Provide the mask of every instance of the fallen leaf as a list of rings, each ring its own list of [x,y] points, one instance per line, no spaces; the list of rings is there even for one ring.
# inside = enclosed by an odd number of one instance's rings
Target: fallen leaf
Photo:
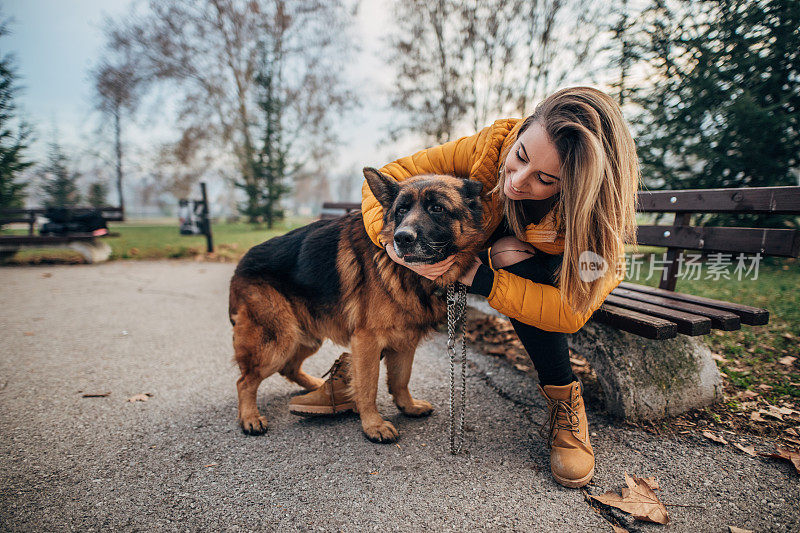
[[[742,391],[737,395],[739,396],[746,399],[752,399],[760,396],[760,394],[754,391],[748,390],[744,390],[746,391]]]
[[[584,366],[588,363],[584,360],[579,359],[572,357],[571,356],[570,361],[571,363],[577,366]]]
[[[767,457],[774,458],[783,459],[791,462],[793,465],[797,473],[800,474],[800,451],[783,448],[778,447],[776,452],[770,453],[760,453],[760,455]]]
[[[204,465],[204,468],[208,468],[210,467],[217,466],[217,463],[212,463]]]
[[[788,428],[784,431],[787,433],[791,435],[796,437],[800,436],[797,431],[793,428]]]
[[[753,457],[755,457],[757,454],[753,445],[748,446],[744,446],[738,443],[735,443],[732,445],[741,451]]]
[[[758,387],[760,389],[768,391],[770,391],[774,388],[770,385],[764,384],[759,384]]]
[[[625,478],[628,488],[623,488],[621,496],[609,491],[600,496],[589,496],[599,502],[619,509],[632,515],[637,519],[662,524],[668,523],[669,519],[666,507],[659,500],[649,485],[644,480],[625,473]]]
[[[766,410],[762,409],[758,412],[764,415],[783,421],[783,415],[790,415],[796,412],[794,410],[782,407],[777,407],[773,405],[768,404]]]
[[[626,529],[612,524],[612,526],[614,533],[628,533],[630,532]]]
[[[144,402],[148,401],[151,396],[152,398],[152,393],[144,393],[142,394],[138,394],[131,396],[133,397],[128,398],[127,402]]]
[[[793,364],[797,359],[796,357],[790,356],[786,356],[782,358],[778,360],[778,362],[783,365],[787,365],[788,366]]]
[[[752,412],[750,416],[750,420],[758,422],[765,422],[767,421],[760,416],[760,412],[755,411],[753,412]]]
[[[111,394],[110,390],[109,392],[99,393],[85,393],[81,396],[84,398],[94,398],[107,397]]]
[[[703,430],[702,435],[708,439],[723,445],[728,444],[728,442],[721,436],[716,435],[708,431],[704,431]]]
[[[783,437],[784,440],[793,444],[800,446],[800,440],[789,437]]]
[[[652,477],[647,477],[649,478],[642,478],[642,482],[643,480],[653,491],[660,490],[660,486],[658,481],[656,478]]]
[[[515,364],[514,367],[518,370],[524,372],[528,372],[531,368],[531,367],[524,365],[519,364]]]
[[[52,273],[43,273],[41,277],[44,278],[48,278],[52,277]]]
[[[729,529],[729,533],[755,533],[751,530],[744,529],[729,525],[728,527]]]

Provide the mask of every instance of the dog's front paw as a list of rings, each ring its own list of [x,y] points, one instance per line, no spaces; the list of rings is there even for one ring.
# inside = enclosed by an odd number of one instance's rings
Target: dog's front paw
[[[256,415],[243,418],[240,418],[239,422],[243,432],[248,435],[260,435],[266,433],[268,424],[265,417]]]
[[[404,415],[411,417],[422,417],[430,415],[433,411],[433,405],[427,401],[414,399],[412,401],[412,405],[408,406],[398,406],[398,407]]]
[[[399,434],[395,427],[389,422],[382,419],[380,422],[373,424],[363,426],[363,431],[366,437],[373,442],[380,443],[390,443],[395,441],[399,436]]]

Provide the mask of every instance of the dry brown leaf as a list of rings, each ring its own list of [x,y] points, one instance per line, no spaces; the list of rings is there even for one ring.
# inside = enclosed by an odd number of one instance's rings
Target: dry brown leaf
[[[750,420],[758,422],[767,422],[760,415],[760,411],[753,411],[750,416]]]
[[[738,443],[735,443],[732,445],[741,451],[753,457],[755,457],[757,454],[753,445],[748,446],[744,446]]]
[[[570,360],[571,363],[577,366],[585,366],[587,363],[587,361],[571,357]]]
[[[712,353],[712,358],[713,360],[723,362],[727,360],[722,356],[718,354],[714,353]]]
[[[625,478],[628,488],[623,488],[621,496],[609,491],[602,495],[590,497],[606,505],[612,506],[632,515],[637,519],[662,524],[670,522],[666,507],[659,500],[647,482],[640,478],[625,473]]]
[[[85,393],[81,396],[84,398],[96,398],[107,397],[111,394],[110,390],[109,392],[99,393]]]
[[[744,529],[729,525],[728,527],[729,529],[729,533],[755,533],[751,530]]]
[[[795,412],[791,409],[781,407],[777,407],[773,405],[768,404],[766,410],[764,409],[759,410],[760,414],[783,421],[783,415],[790,415]]]
[[[723,445],[728,444],[728,442],[721,436],[716,435],[708,431],[704,431],[703,430],[702,435],[708,439]]]
[[[752,399],[760,396],[761,395],[757,392],[749,390],[743,390],[745,391],[741,391],[738,395],[739,396],[746,399]]]
[[[614,533],[628,533],[630,532],[626,529],[616,525],[612,524],[612,526]]]
[[[532,368],[529,366],[519,364],[515,364],[514,367],[518,370],[523,372],[527,372]]]
[[[790,449],[778,447],[776,452],[770,453],[761,453],[759,454],[766,457],[782,459],[790,461],[793,465],[797,473],[800,474],[800,451]]]
[[[759,384],[758,387],[760,389],[768,391],[770,391],[774,388],[770,385],[764,384]]]
[[[660,490],[660,486],[658,480],[654,477],[650,477],[646,478],[642,478],[642,479],[653,491]]]
[[[148,401],[151,396],[152,398],[152,393],[144,393],[142,394],[138,394],[131,396],[133,397],[128,398],[127,402],[144,402]]]
[[[800,436],[800,435],[796,429],[792,428],[787,428],[786,430],[785,428],[785,432],[791,435],[796,437]]]
[[[778,360],[780,364],[789,366],[793,364],[797,359],[796,357],[790,356],[786,356]]]

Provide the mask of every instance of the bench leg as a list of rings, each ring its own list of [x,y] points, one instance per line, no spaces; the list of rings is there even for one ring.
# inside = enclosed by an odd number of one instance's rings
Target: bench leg
[[[107,261],[109,259],[112,249],[107,243],[99,241],[91,242],[79,241],[81,242],[73,242],[68,244],[68,248],[80,253],[89,264]]]
[[[570,349],[588,360],[594,370],[603,389],[607,411],[614,415],[630,420],[645,420],[674,416],[689,410],[705,406],[723,399],[723,388],[722,379],[711,352],[702,338],[683,335],[664,340],[651,340],[590,320],[576,333],[570,336]]]

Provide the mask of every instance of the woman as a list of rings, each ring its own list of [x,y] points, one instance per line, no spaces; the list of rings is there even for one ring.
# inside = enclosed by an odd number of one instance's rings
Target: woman
[[[529,118],[499,120],[474,135],[428,149],[386,165],[380,171],[400,180],[419,174],[453,174],[484,182],[484,223],[487,249],[479,254],[470,270],[460,279],[472,293],[485,296],[492,307],[509,317],[539,376],[539,390],[548,402],[551,470],[556,481],[571,488],[586,485],[594,475],[594,456],[590,441],[581,385],[571,370],[566,334],[578,331],[621,280],[624,269],[624,242],[635,242],[635,203],[639,180],[639,168],[633,139],[617,104],[605,93],[585,86],[560,90],[543,101]],[[377,246],[384,213],[365,181],[362,190],[362,211],[367,232]],[[434,265],[406,265],[387,244],[386,251],[393,260],[432,280],[449,269],[453,258]],[[341,379],[340,361],[336,362],[330,380]]]

